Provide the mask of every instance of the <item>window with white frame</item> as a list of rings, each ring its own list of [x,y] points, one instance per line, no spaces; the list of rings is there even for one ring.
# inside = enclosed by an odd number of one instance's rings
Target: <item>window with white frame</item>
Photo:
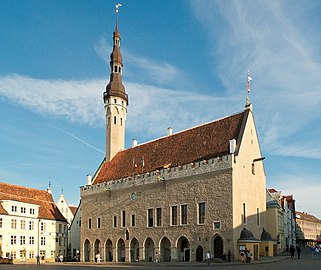
[[[26,240],[25,236],[20,236],[20,245],[25,245],[26,244]]]
[[[173,226],[178,225],[178,206],[171,206],[171,225]]]
[[[187,217],[188,219],[187,214],[188,214],[187,211],[187,205],[185,204],[183,205],[181,205],[181,225],[186,225],[187,223]]]
[[[11,245],[16,245],[17,241],[17,237],[15,235],[11,235]]]
[[[20,228],[23,230],[25,230],[26,226],[26,221],[25,220],[21,220],[20,223]]]
[[[34,221],[29,221],[29,230],[34,230]]]
[[[147,214],[147,226],[149,227],[153,227],[154,225],[154,213],[153,209],[148,209]]]
[[[205,202],[200,202],[202,203],[198,203],[198,224],[204,224],[205,222]]]
[[[35,240],[34,236],[29,236],[29,245],[34,245],[35,241]]]
[[[162,208],[156,208],[156,226],[158,227],[162,226]]]
[[[12,219],[11,222],[11,229],[16,229],[17,227],[17,220],[16,219]]]
[[[41,237],[40,240],[40,245],[45,246],[46,244],[46,238],[45,237]]]

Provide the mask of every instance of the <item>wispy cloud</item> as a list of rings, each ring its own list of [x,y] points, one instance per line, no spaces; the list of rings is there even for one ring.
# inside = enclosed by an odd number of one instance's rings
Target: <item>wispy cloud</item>
[[[61,117],[66,118],[71,122],[78,123],[83,123],[92,126],[100,126],[104,121],[103,109],[101,105],[102,95],[100,90],[106,82],[102,80],[76,81],[50,80],[37,79],[14,74],[0,77],[0,96],[4,97],[12,102],[23,106],[41,114]]]
[[[321,123],[321,79],[320,48],[319,43],[321,35],[313,26],[308,10],[313,10],[314,1],[308,3],[288,1],[220,1],[210,2],[201,0],[196,2],[190,1],[196,16],[208,31],[213,43],[213,55],[217,56],[215,70],[226,70],[217,74],[224,74],[222,80],[228,90],[232,95],[237,90],[236,85],[245,85],[245,79],[247,68],[251,69],[253,77],[251,94],[256,116],[260,123],[259,128],[262,145],[265,150],[277,155],[288,156],[301,156],[315,158],[321,158],[321,148],[316,149],[321,132],[320,127],[316,123]],[[305,134],[298,138],[297,134]],[[260,127],[265,122],[264,129]]]
[[[127,75],[133,75],[130,77],[136,77],[136,79],[140,78],[145,83],[152,81],[155,85],[162,86],[167,85],[175,80],[177,81],[177,77],[186,80],[187,78],[182,71],[177,68],[173,65],[169,63],[163,61],[150,59],[145,56],[141,55],[136,55],[132,53],[124,48],[122,48],[123,59],[126,59],[126,69]],[[104,34],[99,40],[99,41],[94,44],[94,48],[98,56],[102,58],[105,62],[109,62],[110,60],[105,52],[110,52],[112,49],[112,44],[109,43],[107,38]]]
[[[177,131],[229,114],[237,100],[234,96],[228,97],[218,97],[180,91],[152,86],[147,84],[141,84],[125,82],[126,88],[130,98],[130,106],[128,109],[127,131],[139,138],[145,134],[146,137],[151,136],[158,136],[163,133],[166,134],[166,129],[170,126]],[[0,77],[0,95],[13,102],[40,114],[65,118],[74,123],[78,123],[98,127],[104,127],[105,121],[101,90],[106,83],[105,79],[99,80],[81,81],[43,80],[17,75],[9,75]],[[65,133],[77,139],[75,135]]]

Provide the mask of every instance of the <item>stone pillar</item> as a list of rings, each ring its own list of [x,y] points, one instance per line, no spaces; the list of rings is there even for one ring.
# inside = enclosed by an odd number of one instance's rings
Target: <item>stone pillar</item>
[[[179,253],[177,247],[171,247],[171,261],[174,262],[180,261],[180,258],[178,257]]]

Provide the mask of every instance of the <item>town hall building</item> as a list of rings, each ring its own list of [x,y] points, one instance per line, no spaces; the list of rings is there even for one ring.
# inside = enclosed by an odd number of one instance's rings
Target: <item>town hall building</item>
[[[93,177],[86,186],[81,187],[81,203],[82,207],[81,222],[80,253],[81,261],[93,261],[100,257],[104,261],[124,262],[147,261],[203,261],[208,250],[214,258],[220,259],[231,250],[233,260],[238,260],[243,249],[251,250],[254,259],[264,256],[270,256],[272,239],[264,229],[266,222],[266,177],[251,104],[248,99],[243,111],[176,133],[169,129],[167,136],[141,144],[133,141],[131,148],[125,149],[124,144],[128,98],[122,80],[123,65],[120,47],[120,34],[117,19],[113,38],[113,49],[110,62],[110,80],[103,95],[106,117],[106,156]]]

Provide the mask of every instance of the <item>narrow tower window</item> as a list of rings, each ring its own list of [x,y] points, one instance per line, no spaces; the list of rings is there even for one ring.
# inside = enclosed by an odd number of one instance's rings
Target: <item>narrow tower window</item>
[[[120,123],[122,127],[122,118],[120,118]]]
[[[114,116],[114,123],[115,125],[117,121],[116,120],[116,116]]]

